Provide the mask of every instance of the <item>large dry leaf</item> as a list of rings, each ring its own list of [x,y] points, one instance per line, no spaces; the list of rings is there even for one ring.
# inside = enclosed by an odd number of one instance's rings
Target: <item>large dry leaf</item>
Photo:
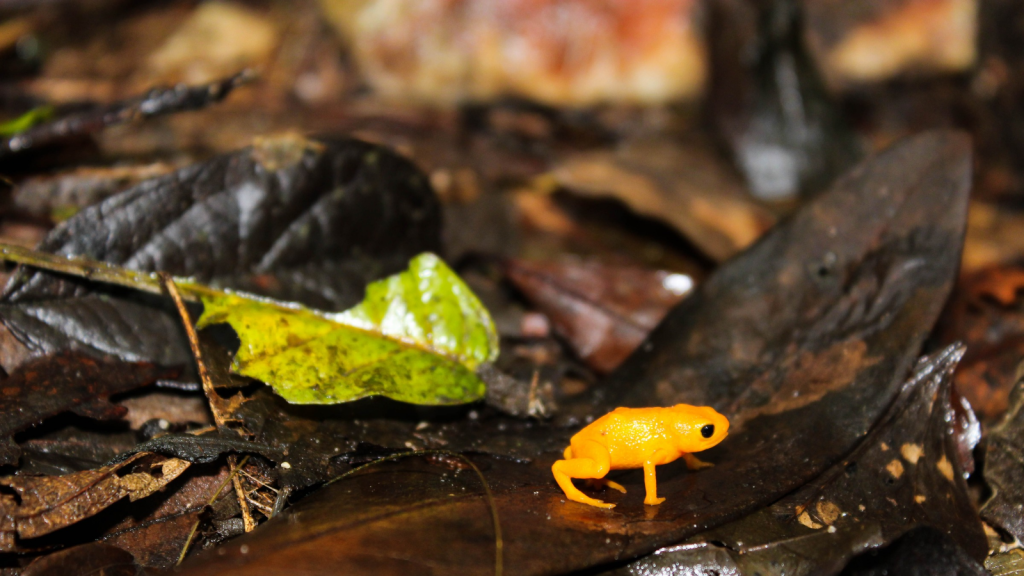
[[[173,480],[188,468],[188,462],[174,458],[167,458],[149,453],[139,453],[121,462],[96,469],[55,477],[12,476],[0,478],[0,485],[8,490],[0,493],[0,551],[14,551],[18,549],[16,539],[30,539],[45,535],[94,515],[125,497],[133,501],[149,496]]]

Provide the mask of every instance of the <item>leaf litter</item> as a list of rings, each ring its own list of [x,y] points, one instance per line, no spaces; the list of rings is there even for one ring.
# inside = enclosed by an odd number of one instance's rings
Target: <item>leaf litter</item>
[[[492,401],[460,407],[414,407],[379,398],[362,399],[342,406],[298,406],[289,404],[265,388],[213,369],[216,388],[242,394],[249,401],[237,407],[218,409],[227,425],[206,433],[197,422],[133,422],[130,429],[114,421],[101,424],[72,416],[49,417],[39,428],[17,433],[23,452],[23,472],[54,470],[46,474],[75,472],[108,460],[112,453],[128,459],[146,445],[161,455],[209,463],[193,465],[163,490],[131,505],[126,498],[97,514],[32,542],[40,546],[72,544],[100,534],[119,547],[87,546],[40,558],[37,569],[48,570],[47,563],[130,572],[139,565],[167,568],[185,548],[198,552],[218,544],[227,556],[267,528],[285,537],[277,520],[234,543],[230,540],[264,518],[278,517],[289,502],[297,502],[297,518],[321,526],[342,526],[344,541],[302,548],[310,532],[297,531],[298,543],[271,544],[279,547],[298,546],[294,551],[278,550],[278,560],[256,566],[260,569],[290,572],[308,557],[335,564],[317,568],[406,572],[413,566],[427,570],[494,572],[494,544],[505,541],[505,564],[521,569],[524,556],[530,554],[530,572],[549,572],[607,562],[612,548],[618,560],[664,545],[653,541],[685,533],[699,534],[707,527],[719,524],[718,532],[761,513],[763,506],[751,503],[751,494],[788,491],[790,497],[812,486],[856,453],[866,469],[842,471],[852,478],[865,478],[865,486],[880,478],[895,481],[873,492],[875,505],[884,493],[896,500],[909,519],[942,527],[958,505],[937,507],[936,514],[923,519],[902,491],[906,486],[949,485],[945,471],[955,477],[968,470],[979,429],[968,407],[953,394],[911,404],[916,407],[933,406],[932,416],[903,429],[920,440],[922,426],[928,426],[928,440],[899,443],[883,440],[890,452],[883,452],[877,440],[888,413],[905,400],[906,377],[920,351],[921,336],[934,320],[934,303],[942,299],[948,263],[956,259],[957,236],[953,222],[962,215],[958,194],[947,194],[939,180],[962,181],[963,165],[948,151],[921,152],[922,156],[936,155],[936,167],[926,169],[907,157],[889,161],[905,167],[910,180],[930,171],[939,175],[918,188],[938,190],[936,204],[945,206],[951,214],[942,214],[918,199],[904,206],[906,180],[892,173],[863,181],[856,195],[866,206],[816,206],[831,229],[818,236],[799,233],[807,227],[785,224],[762,241],[786,248],[774,251],[757,244],[753,251],[769,264],[758,267],[749,259],[692,296],[698,303],[679,307],[687,312],[670,313],[665,325],[635,352],[655,365],[639,370],[643,361],[632,359],[607,382],[595,377],[592,367],[575,362],[556,341],[537,332],[502,332],[504,354],[496,365],[513,368],[526,384],[510,384],[511,412],[530,417],[516,420],[494,410]],[[292,155],[296,149],[310,150],[296,138],[290,146],[258,144],[260,160],[251,172],[251,151],[242,151],[192,166],[210,170],[209,188],[186,177],[176,185],[160,186],[151,181],[144,184],[158,201],[143,210],[121,209],[132,205],[112,202],[78,222],[74,236],[103,240],[83,251],[56,240],[51,251],[94,258],[151,271],[163,268],[180,276],[195,276],[202,284],[252,292],[330,312],[348,309],[363,299],[367,284],[404,268],[415,254],[430,251],[446,254],[459,271],[475,266],[472,241],[453,252],[439,250],[429,188],[402,181],[407,172],[385,152],[351,153],[345,173],[368,176],[369,187],[348,187],[348,175],[318,180],[319,163],[326,157],[335,159],[360,147],[317,141],[330,149],[322,154]],[[694,150],[670,138],[655,139],[654,154],[627,157],[621,152],[652,134],[665,131],[664,122],[682,119],[678,112],[642,110],[643,122],[631,124],[619,109],[573,112],[534,108],[521,104],[478,104],[466,113],[431,115],[384,106],[366,117],[364,94],[357,103],[344,98],[343,120],[331,105],[314,111],[306,119],[289,116],[282,124],[338,133],[358,129],[377,141],[388,142],[426,168],[440,187],[446,173],[454,176],[458,189],[447,188],[447,201],[473,207],[477,196],[496,197],[495,192],[559,167],[557,158],[588,157],[599,172],[602,161],[617,171],[619,190],[612,190],[628,205],[630,188],[620,183],[635,181],[677,205],[694,206],[689,195],[715,202],[718,183],[700,188],[679,186],[701,168],[693,159],[719,160],[707,154],[708,146]],[[573,506],[554,503],[546,507],[571,535],[544,527],[549,521],[544,514],[528,515],[541,508],[527,494],[548,497],[547,459],[562,450],[567,436],[590,418],[619,403],[647,403],[700,394],[734,414],[742,432],[713,456],[724,471],[689,474],[681,469],[664,469],[662,480],[674,489],[675,498],[687,498],[687,511],[630,508],[639,480],[627,472],[616,478],[631,489],[620,503],[620,511],[634,515],[618,525],[604,517],[590,517],[592,539],[575,531],[583,524],[564,521],[566,511],[571,518]],[[80,348],[94,356],[110,354],[135,361],[151,361],[163,366],[187,363],[189,356],[179,335],[181,324],[163,298],[151,298],[89,282],[71,280],[72,293],[25,292],[13,295],[0,313],[6,330],[4,364],[11,374],[30,357],[48,357],[70,348]],[[280,15],[291,24],[282,28],[280,57],[269,62],[265,83],[241,92],[221,108],[173,123],[154,121],[104,135],[98,144],[109,153],[144,157],[153,149],[178,151],[176,166],[192,152],[201,157],[239,141],[237,134],[282,125],[260,104],[261,122],[254,122],[243,108],[264,99],[271,109],[294,108],[295,101],[308,102],[315,90],[332,94],[360,84],[353,76],[316,87],[306,81],[340,69],[325,56],[336,47],[323,44],[317,18],[292,22],[302,8]],[[785,510],[791,530],[812,534],[805,540],[791,542],[792,552],[802,543],[823,542],[814,561],[821,573],[838,569],[833,562],[867,546],[879,546],[903,528],[888,518],[858,532],[846,523],[853,515],[841,498],[830,495]],[[309,208],[316,215],[294,229],[313,232],[314,247],[338,240],[340,245],[320,253],[300,246],[294,259],[261,268],[266,242],[282,236],[262,228],[233,245],[230,232],[237,214],[274,215],[281,223],[296,222],[295,203],[258,202],[255,211],[235,210],[264,193],[279,200],[298,190],[318,190],[305,199],[335,191],[338,186],[348,191],[373,190],[373,194],[356,193],[338,211]],[[625,249],[641,261],[671,268],[674,254],[682,244],[688,259],[695,249],[718,259],[733,253],[764,230],[748,226],[752,219],[730,219],[728,211],[686,211],[690,221],[674,220],[686,239],[648,241]],[[977,568],[971,538],[962,537],[976,522],[967,521],[953,539],[928,529],[912,530],[880,554],[869,553],[856,558],[849,568],[854,573],[917,564],[954,570]],[[527,230],[523,247],[504,236],[511,226],[493,225],[485,250],[506,256],[551,259],[552,253],[576,251],[565,242],[543,244]],[[725,38],[711,33],[714,86],[712,105],[735,103],[726,96],[742,94],[729,79],[737,70],[721,69],[717,43]],[[998,360],[983,376],[991,387],[1005,392],[1013,381],[1013,347],[992,346]],[[601,220],[588,253],[621,253],[615,219],[624,213],[622,204],[614,204],[614,218]],[[594,224],[593,214],[578,210],[587,203],[563,193],[556,197],[562,219]],[[983,58],[976,72],[969,73],[971,90],[985,90],[987,77],[998,77],[998,62]],[[929,443],[942,435],[935,411],[951,416],[954,443],[932,451]],[[218,344],[204,344],[203,357],[221,360],[236,343],[219,341],[216,328],[206,331]],[[764,71],[773,71],[793,53],[775,46],[759,56]],[[141,33],[137,23],[152,16],[146,7],[130,14],[133,34],[148,37],[141,45],[159,46],[162,35]],[[481,484],[473,480],[468,464],[453,454],[466,453],[493,489],[493,504],[488,504]],[[558,412],[533,411],[533,397],[542,389],[553,395]],[[470,239],[466,215],[445,206],[446,229],[464,229]],[[888,141],[905,129],[888,125],[869,134],[873,142]],[[923,463],[940,454],[948,461],[942,467],[930,466],[931,476],[914,476]],[[7,556],[0,558],[5,573],[14,565],[25,566],[33,555]],[[591,140],[566,142],[562,138],[564,129],[591,131]],[[352,473],[321,491],[317,486],[360,465],[391,458]],[[675,520],[702,507],[709,510],[683,529]],[[986,428],[997,419],[1001,408],[993,403],[981,417]],[[753,111],[753,124],[737,126],[758,138],[756,121],[765,119],[764,111]],[[116,63],[114,79],[122,77],[139,57]],[[530,198],[539,198],[535,191],[517,192],[516,211]],[[407,451],[428,448],[443,450],[421,458],[406,456]],[[899,452],[899,458],[870,458],[864,449],[871,443],[877,455]],[[519,294],[505,293],[500,286],[493,301],[517,301]],[[826,141],[841,141],[846,135],[830,128],[823,131]],[[225,460],[245,461],[229,480]],[[112,528],[128,516],[139,519],[136,528]],[[821,450],[810,450],[798,435],[821,440]],[[350,492],[326,500],[321,497],[340,484]],[[39,287],[61,277],[40,273],[33,281]],[[813,91],[803,91],[811,113],[819,103]],[[736,461],[746,459],[760,463],[755,470],[737,468]],[[187,485],[197,488],[187,501],[174,499]],[[773,542],[771,526],[763,526],[758,542]],[[955,329],[938,340],[943,345],[963,337]],[[196,394],[197,388],[181,381],[176,394]],[[48,57],[42,81],[57,81]],[[497,540],[492,520],[496,512],[505,538]],[[993,184],[991,170],[979,183],[986,194]],[[745,152],[736,147],[735,131],[725,136],[739,158]],[[710,545],[705,550],[720,557],[731,550]],[[560,564],[570,553],[584,557],[573,565]],[[1014,254],[1007,244],[986,257]],[[831,151],[824,148],[811,151],[810,163]],[[77,462],[60,460],[62,453],[86,456]],[[710,18],[719,23],[719,9],[736,7],[716,4]],[[556,226],[545,229],[550,237],[568,234]],[[136,558],[127,565],[118,563],[125,550]],[[870,189],[892,196],[892,202],[871,196]],[[970,486],[974,498],[981,492],[977,475]],[[373,166],[383,166],[386,177],[375,180]],[[633,227],[656,224],[630,216]],[[593,125],[609,122],[600,127],[600,143],[593,138]],[[763,272],[774,264],[784,271],[776,276]],[[851,392],[860,386],[872,392],[856,398]],[[809,79],[806,70],[797,70],[797,84]],[[420,206],[428,213],[424,220],[412,218]],[[485,230],[495,213],[479,216]],[[664,211],[653,210],[651,216],[672,221]],[[567,144],[579,147],[566,155],[558,148]],[[112,5],[99,8],[104,14],[119,13]],[[184,21],[189,9],[174,12],[178,21]],[[982,168],[992,159],[984,152],[979,159]],[[953,493],[953,503],[962,503],[962,490]],[[610,148],[619,150],[614,158],[601,155]],[[746,203],[743,189],[731,199]],[[134,45],[120,34],[115,44]],[[162,209],[183,210],[169,218]],[[67,58],[54,69],[68,71]],[[752,204],[745,213],[765,213]],[[46,431],[70,421],[73,425],[50,432]],[[767,455],[742,449],[754,445]],[[380,199],[382,210],[374,212],[373,201]],[[334,230],[317,236],[320,225]],[[986,135],[975,132],[985,150]],[[508,539],[509,530],[526,545]],[[771,207],[772,216],[789,208]],[[217,162],[230,157],[228,170]],[[685,367],[697,373],[691,380],[685,373]],[[642,341],[643,329],[630,336]],[[704,317],[698,311],[705,306],[711,308]],[[301,156],[297,166],[286,159]],[[197,49],[195,58],[204,59],[203,50]],[[850,415],[864,405],[865,414]],[[519,116],[508,117],[509,110],[518,110]],[[209,499],[222,486],[220,498]],[[733,498],[740,506],[723,505]],[[190,225],[174,226],[176,218]],[[676,369],[669,369],[674,351]],[[71,445],[92,446],[92,452]],[[405,545],[396,551],[396,537]],[[229,233],[217,237],[222,225]],[[1000,215],[1011,210],[1000,204]],[[146,388],[131,394],[151,394]],[[99,86],[90,78],[89,90]],[[586,155],[595,144],[597,154]],[[491,124],[475,125],[483,118]],[[801,466],[801,453],[809,464]],[[696,169],[679,171],[679,165]]]
[[[758,509],[817,477],[861,441],[897,395],[951,288],[962,238],[970,169],[968,142],[953,133],[929,133],[907,141],[866,162],[743,255],[722,267],[667,317],[640,349],[588,398],[564,407],[558,418],[569,426],[519,423],[498,418],[480,423],[452,421],[447,430],[473,430],[470,443],[465,432],[447,435],[449,450],[469,445],[484,453],[473,458],[490,482],[506,543],[505,570],[520,573],[554,573],[584,568],[648,552]],[[482,493],[450,489],[435,477],[444,473],[416,463],[393,463],[318,491],[253,533],[222,547],[216,554],[201,554],[188,562],[187,574],[242,573],[258,565],[264,570],[318,570],[319,563],[397,573],[417,565],[476,573],[491,572],[491,532],[483,519],[487,506]],[[643,506],[635,480],[622,476],[629,493],[609,496],[619,504],[612,513],[564,503],[547,470],[586,411],[593,414],[597,406],[665,404],[688,400],[721,406],[738,419],[740,430],[708,455],[716,467],[692,475],[670,467],[658,481],[669,501],[655,509]],[[793,381],[812,399],[765,411],[778,385]],[[509,435],[516,438],[520,460],[507,460]],[[391,553],[395,540],[403,542],[401,560]],[[446,534],[446,546],[438,547],[431,534]],[[771,304],[781,311],[764,315]],[[822,370],[838,361],[839,370]]]

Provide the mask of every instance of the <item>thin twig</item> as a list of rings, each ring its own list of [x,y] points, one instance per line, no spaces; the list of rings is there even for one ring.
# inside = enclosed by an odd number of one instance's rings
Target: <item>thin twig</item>
[[[181,84],[171,87],[154,88],[142,95],[124,101],[85,112],[75,113],[34,127],[6,139],[0,139],[0,157],[98,132],[108,127],[156,116],[201,109],[222,100],[235,88],[256,79],[257,75],[254,70],[246,69],[232,76],[206,84],[192,86]]]
[[[226,419],[222,413],[220,407],[221,400],[215,389],[202,355],[198,337],[182,297],[172,277],[164,272],[159,272],[158,276],[162,285],[173,301],[180,315],[196,364],[200,379],[216,424],[218,428],[226,427]],[[237,475],[233,475],[232,481],[242,514],[245,532],[251,532],[255,527],[255,522],[253,518],[243,489],[240,480]],[[230,466],[234,467],[236,459],[233,454],[226,459]]]
[[[243,518],[243,523],[246,534],[254,529],[256,525],[250,510],[246,495],[241,485],[240,479],[238,475],[233,475],[232,480],[237,499],[238,498]],[[230,455],[228,458],[229,464],[235,457]]]
[[[164,272],[159,272],[158,276],[164,288],[173,300],[181,318],[195,361],[204,392],[207,396],[212,414],[218,427],[223,427],[225,423],[224,415],[220,413],[218,402],[219,397],[216,392],[211,378],[203,360],[198,337],[182,297],[172,277]]]
[[[468,464],[475,472],[482,484],[491,514],[495,538],[495,576],[503,576],[503,540],[498,512],[489,484],[479,468],[467,457],[461,453],[444,450],[424,450],[395,453],[351,469],[325,483],[325,486],[335,483],[369,467],[385,462],[398,460],[406,457],[417,456],[443,455],[459,458]]]
[[[229,475],[220,485],[206,504],[207,507],[213,504],[213,503],[231,480],[248,461],[249,456],[247,455],[239,462],[237,466],[233,467],[229,473]],[[176,564],[180,565],[187,553],[188,549],[201,521],[197,520],[193,526],[187,538]]]

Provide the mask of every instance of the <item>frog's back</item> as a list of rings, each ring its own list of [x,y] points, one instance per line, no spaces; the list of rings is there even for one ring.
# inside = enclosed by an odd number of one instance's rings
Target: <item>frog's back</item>
[[[571,439],[571,444],[574,448],[584,441],[595,441],[607,449],[611,462],[612,468],[632,468],[642,466],[644,461],[657,450],[667,445],[669,434],[665,421],[666,409],[657,407],[651,408],[618,408],[596,420],[578,433]]]

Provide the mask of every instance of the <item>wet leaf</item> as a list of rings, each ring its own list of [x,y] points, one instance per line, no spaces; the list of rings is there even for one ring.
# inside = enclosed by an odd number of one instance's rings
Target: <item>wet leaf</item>
[[[205,310],[196,327],[228,322],[243,342],[233,361],[235,372],[266,382],[288,401],[301,404],[334,404],[378,394],[414,404],[458,404],[482,398],[486,388],[474,372],[481,365],[496,360],[499,340],[489,314],[469,288],[436,255],[424,254],[412,259],[407,271],[368,285],[364,301],[343,313],[326,315],[304,308],[258,300],[235,293],[200,292]]]
[[[975,559],[984,559],[989,547],[966,486],[958,458],[957,439],[950,434],[949,423],[953,416],[949,393],[952,372],[963,353],[963,346],[953,346],[920,360],[892,406],[860,445],[819,477],[778,502],[743,519],[710,530],[681,545],[664,549],[616,571],[620,574],[668,575],[714,562],[723,572],[731,568],[743,574],[828,574],[837,572],[851,557],[865,550],[885,545],[916,526],[929,526],[949,535]],[[708,559],[709,549],[723,547]]]
[[[988,573],[980,563],[962,550],[950,537],[935,529],[924,527],[911,531],[887,548],[878,552],[870,552],[856,559],[842,572],[842,576],[884,576],[896,574],[914,576],[986,576]]]
[[[745,253],[722,267],[667,316],[647,341],[601,387],[603,392],[563,408],[566,427],[506,421],[464,423],[461,436],[477,449],[490,452],[473,458],[489,482],[504,535],[504,570],[519,574],[546,574],[571,571],[641,555],[755,511],[819,476],[860,442],[896,397],[950,290],[959,259],[970,180],[969,142],[960,134],[933,132],[910,139],[861,165]],[[413,463],[386,463],[328,486],[254,532],[191,561],[186,574],[245,574],[254,569],[404,573],[412,569],[483,574],[493,571],[495,545],[487,498],[463,476],[450,486],[453,471],[427,473]],[[659,493],[668,500],[657,508],[643,505],[642,477],[635,470],[614,478],[628,488],[627,494],[601,492],[601,497],[619,504],[610,512],[566,501],[551,477],[550,466],[584,419],[616,405],[661,405],[683,402],[716,405],[735,422],[736,434],[701,456],[717,466],[691,474],[676,464],[659,467]],[[497,455],[510,453],[534,455],[528,463]],[[449,435],[448,449],[459,449],[465,443]]]
[[[985,480],[992,491],[992,497],[982,506],[981,514],[989,523],[1006,531],[1019,540],[1024,540],[1024,516],[1020,513],[1024,505],[1024,468],[1021,464],[1024,459],[1024,379],[1018,378],[1010,400],[1010,407],[1001,423],[992,429],[986,439],[986,447],[984,473]]]
[[[439,207],[425,176],[407,161],[379,147],[354,140],[323,142],[284,137],[259,141],[255,146],[149,180],[82,211],[55,228],[38,248],[65,256],[81,256],[144,271],[162,270],[216,286],[238,287],[331,310],[343,310],[360,302],[366,283],[402,269],[415,254],[439,248]],[[8,372],[29,358],[70,348],[167,365],[188,364],[192,360],[183,337],[167,338],[180,333],[180,319],[164,303],[44,272],[24,272],[11,280],[0,308],[0,360]]]
[[[125,497],[135,501],[152,494],[174,479],[188,468],[189,463],[178,459],[169,459],[149,453],[139,453],[121,462],[96,469],[55,477],[16,476],[0,478],[0,485],[7,490],[0,493],[0,512],[3,520],[0,526],[0,551],[13,551],[18,549],[15,539],[30,539],[45,535],[94,515]]]
[[[125,416],[126,409],[108,402],[110,396],[148,385],[160,378],[173,378],[176,373],[145,363],[129,363],[91,357],[80,353],[72,352],[51,357],[43,358],[24,365],[4,380],[0,380],[0,465],[15,464],[21,451],[12,441],[11,435],[40,423],[47,418],[63,412],[71,411],[94,418],[110,419]]]
[[[112,463],[120,463],[141,453],[152,452],[181,459],[194,464],[206,464],[216,461],[222,454],[259,454],[275,462],[283,461],[283,451],[271,446],[245,440],[233,431],[216,430],[203,434],[166,434],[140,444],[115,458]]]
[[[261,380],[290,402],[302,404],[337,404],[376,394],[415,404],[459,404],[481,399],[486,387],[474,371],[498,357],[498,335],[489,314],[469,288],[436,255],[425,253],[413,259],[406,271],[368,285],[363,302],[344,312],[332,314],[239,292],[216,290],[179,277],[175,282],[180,290],[205,306],[196,328],[225,323],[232,327],[242,343],[233,360],[233,368],[239,374]],[[8,260],[159,294],[162,286],[154,273],[143,273],[82,259],[67,259],[0,243],[0,252]]]
[[[134,576],[140,572],[132,554],[116,546],[100,542],[94,542],[59,551],[32,561],[21,573],[21,576],[65,576],[69,575],[80,576]]]
[[[629,266],[606,265],[596,261],[569,260],[544,262],[511,259],[505,263],[505,275],[552,320],[557,331],[568,340],[574,351],[592,367],[602,372],[609,372],[619,365],[643,340],[671,308],[692,289],[695,280],[689,275]]]

